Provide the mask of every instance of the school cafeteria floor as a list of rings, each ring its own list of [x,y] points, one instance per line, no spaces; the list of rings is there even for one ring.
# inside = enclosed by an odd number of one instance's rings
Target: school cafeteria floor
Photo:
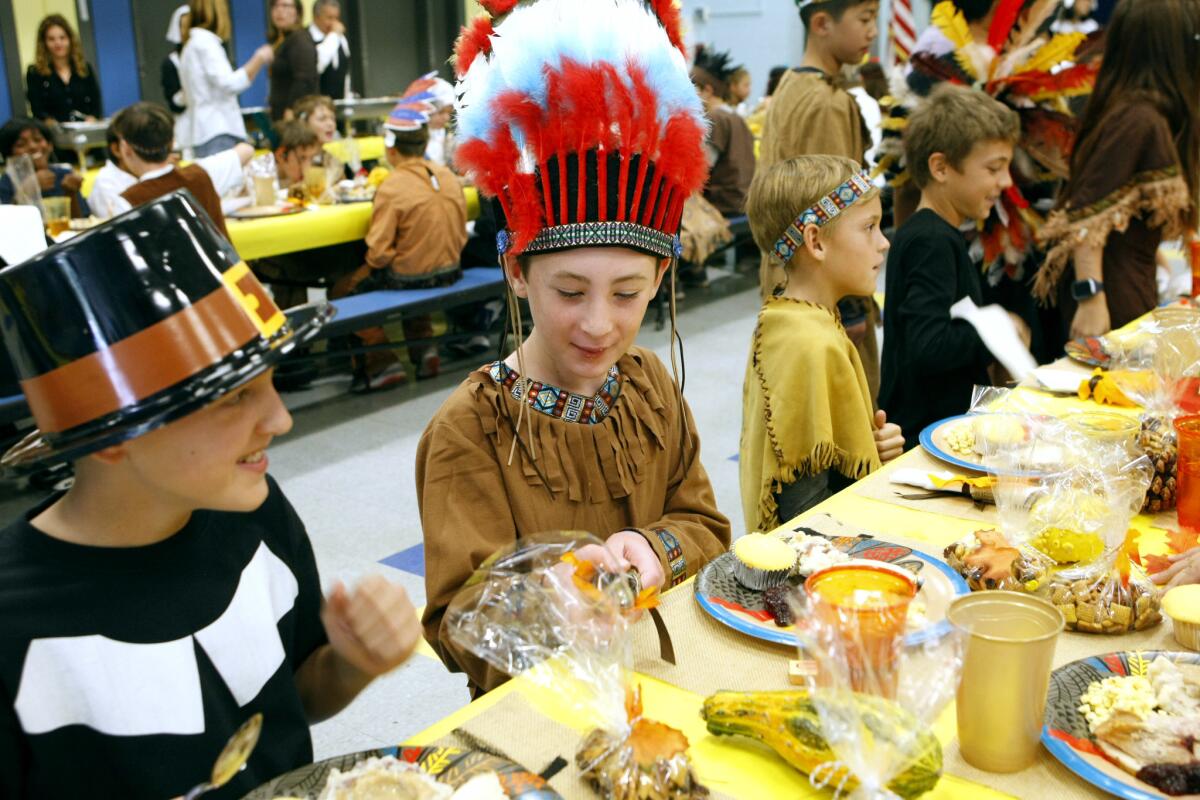
[[[352,583],[371,573],[383,574],[405,586],[417,607],[424,604],[422,539],[413,470],[416,447],[426,423],[471,365],[457,365],[435,380],[410,383],[388,392],[357,397],[346,393],[347,379],[331,378],[309,391],[283,395],[294,415],[294,430],[271,446],[271,470],[305,522],[312,540],[325,587],[336,580]],[[742,532],[736,458],[741,418],[741,389],[746,356],[758,306],[756,265],[743,264],[741,274],[711,267],[708,289],[688,289],[677,316],[685,347],[687,373],[686,397],[694,412],[702,440],[701,457],[714,485],[719,506],[733,521],[735,537]],[[378,681],[341,714],[313,728],[316,758],[401,742],[469,701],[463,676],[449,674],[431,652],[425,649],[391,675]],[[0,524],[8,523],[40,496],[0,484]],[[654,331],[652,308],[638,340],[669,363],[667,330]]]

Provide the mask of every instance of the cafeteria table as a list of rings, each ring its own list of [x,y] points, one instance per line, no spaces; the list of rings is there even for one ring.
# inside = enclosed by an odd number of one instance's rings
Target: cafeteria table
[[[718,690],[755,691],[788,690],[787,661],[798,656],[793,648],[755,640],[715,622],[694,600],[694,578],[662,595],[660,610],[672,635],[678,665],[669,665],[658,658],[658,640],[652,624],[646,619],[633,624],[633,670],[642,687],[647,716],[683,730],[690,743],[689,753],[699,778],[717,797],[756,799],[831,797],[769,749],[747,739],[709,735],[699,713],[705,697]],[[410,739],[411,744],[473,746],[484,742],[537,772],[557,755],[571,761],[578,739],[593,725],[581,713],[525,677],[509,681]],[[967,499],[948,496],[923,505],[860,481],[783,526],[803,525],[824,532],[830,525],[914,548],[940,558],[944,547],[979,529],[998,526],[995,507],[982,511]],[[957,749],[955,709],[951,702],[932,726],[943,747],[944,773],[937,787],[924,797],[975,800],[1004,797],[1074,800],[1099,797],[1104,794],[1062,766],[1042,747],[1035,765],[1013,775],[982,772],[966,763]],[[1171,637],[1171,621],[1166,619],[1157,627],[1120,636],[1104,636],[1064,631],[1057,644],[1054,666],[1121,649],[1180,650]],[[1132,526],[1141,532],[1139,547],[1143,553],[1167,553],[1165,528],[1177,525],[1174,512],[1153,517],[1138,516]],[[1048,413],[1065,413],[1082,408],[1099,409],[1094,403],[1022,389],[1026,401]],[[947,469],[917,447],[870,477],[885,485],[888,474],[902,468]],[[572,765],[550,782],[566,798],[588,796]],[[1057,367],[1075,368],[1064,360]]]

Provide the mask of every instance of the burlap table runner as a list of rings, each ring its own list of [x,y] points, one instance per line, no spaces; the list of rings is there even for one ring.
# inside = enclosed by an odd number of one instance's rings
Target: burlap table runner
[[[637,622],[633,630],[634,669],[704,697],[721,690],[748,691],[786,690],[793,687],[787,681],[787,661],[798,656],[793,648],[767,643],[733,631],[708,616],[695,600],[693,581],[663,595],[660,608],[673,640],[677,665],[666,664],[659,657],[658,639],[653,625],[648,619]],[[956,739],[944,747],[944,772],[1022,798],[1064,800],[1086,800],[1103,794],[1065,768],[1043,748],[1034,766],[1015,774],[995,774],[976,769],[962,759]],[[1146,631],[1117,636],[1101,636],[1065,631],[1058,639],[1053,668],[1084,658],[1119,650],[1179,650],[1171,635],[1171,621],[1166,618],[1161,625]],[[867,533],[857,529],[850,530],[828,515],[815,515],[802,520],[803,525],[826,534]],[[930,553],[929,545],[876,532],[878,538]]]
[[[583,778],[574,761],[574,752],[582,737],[580,732],[555,721],[539,712],[520,693],[512,693],[481,714],[437,741],[433,745],[472,749],[482,749],[520,764],[535,773],[540,773],[557,758],[562,757],[568,764],[548,781],[551,787],[566,800],[594,800],[598,795]],[[733,800],[727,796],[714,792],[709,795],[716,800]]]

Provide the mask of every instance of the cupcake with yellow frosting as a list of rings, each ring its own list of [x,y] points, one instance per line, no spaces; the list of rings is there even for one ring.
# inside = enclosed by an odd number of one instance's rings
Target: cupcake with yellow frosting
[[[1162,601],[1162,611],[1172,619],[1174,637],[1181,646],[1193,650],[1200,650],[1200,584],[1189,584],[1175,587],[1166,593]]]
[[[797,556],[795,550],[781,539],[777,537],[760,533],[748,533],[735,542],[732,549],[734,560],[733,575],[740,583],[750,589],[763,590],[781,585],[785,583],[795,564]]]

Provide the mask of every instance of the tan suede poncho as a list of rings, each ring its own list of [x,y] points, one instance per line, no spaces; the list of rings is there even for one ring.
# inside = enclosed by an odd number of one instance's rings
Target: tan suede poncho
[[[617,362],[621,387],[606,416],[593,424],[581,424],[526,408],[520,435],[536,458],[537,470],[519,445],[511,465],[507,463],[520,404],[484,367],[472,372],[446,401],[425,430],[417,451],[416,478],[425,545],[427,605],[423,618],[426,639],[451,670],[466,672],[474,687],[489,690],[508,678],[452,643],[442,621],[447,607],[474,571],[489,556],[524,535],[562,530],[584,530],[603,538],[623,529],[636,529],[650,543],[664,567],[667,587],[680,583],[730,545],[729,521],[717,510],[713,491],[699,457],[699,442],[689,408],[680,408],[671,374],[652,352],[635,347]],[[688,434],[681,440],[681,427],[686,416]]]
[[[845,333],[835,311],[816,304],[785,297],[768,298],[759,314],[743,388],[743,419],[739,459],[742,502],[747,531],[768,531],[780,525],[776,495],[783,486],[797,479],[834,469],[847,478],[858,479],[881,467],[873,433],[873,407],[859,354]]]

